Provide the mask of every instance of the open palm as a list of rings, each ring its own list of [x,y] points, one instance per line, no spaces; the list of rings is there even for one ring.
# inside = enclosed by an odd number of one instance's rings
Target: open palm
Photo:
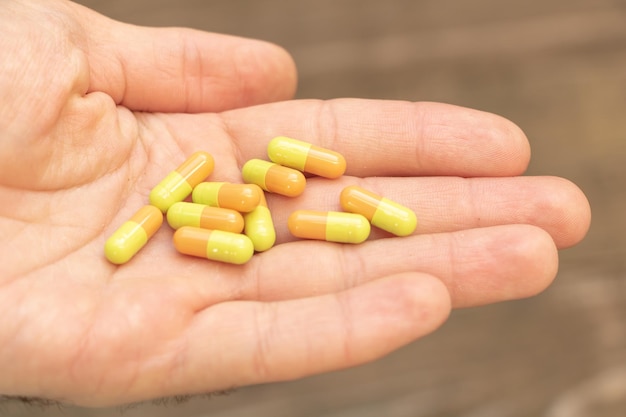
[[[123,403],[160,396],[211,391],[243,385],[290,379],[362,363],[379,357],[430,332],[445,320],[451,307],[471,306],[534,295],[549,284],[557,272],[557,248],[573,245],[585,235],[590,217],[585,197],[573,184],[558,178],[517,177],[528,164],[529,148],[523,133],[510,122],[491,114],[440,104],[355,100],[289,101],[295,88],[295,72],[289,56],[277,47],[260,42],[179,29],[146,29],[114,22],[72,3],[15,2],[0,5],[0,278],[0,394],[44,397],[91,406]],[[328,146],[347,157],[347,175],[337,180],[310,178],[304,195],[295,199],[267,195],[278,234],[277,246],[241,267],[181,256],[172,248],[172,231],[165,225],[133,260],[120,267],[107,263],[102,251],[106,238],[146,202],[150,189],[197,149],[211,153],[217,163],[211,180],[241,182],[240,167],[250,158],[264,158],[267,141],[281,134]],[[339,191],[349,184],[361,184],[415,209],[420,222],[416,235],[395,239],[376,231],[368,242],[358,246],[295,240],[287,233],[286,218],[296,208],[339,210]]]

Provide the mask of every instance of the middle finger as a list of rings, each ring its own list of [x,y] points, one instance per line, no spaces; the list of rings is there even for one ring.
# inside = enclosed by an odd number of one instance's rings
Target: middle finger
[[[554,177],[524,177],[480,178],[440,177],[395,178],[372,177],[364,179],[352,177],[343,177],[337,180],[314,178],[308,180],[307,189],[299,198],[287,198],[268,194],[268,200],[273,216],[279,243],[294,240],[287,228],[287,218],[294,211],[300,209],[341,211],[339,196],[342,189],[349,185],[358,185],[415,210],[418,220],[416,234],[451,232],[473,228],[512,224],[526,224],[540,227],[549,233],[559,248],[569,247],[579,242],[584,236],[588,227],[589,207],[586,199],[578,187],[565,179]],[[373,227],[371,238],[390,236]]]

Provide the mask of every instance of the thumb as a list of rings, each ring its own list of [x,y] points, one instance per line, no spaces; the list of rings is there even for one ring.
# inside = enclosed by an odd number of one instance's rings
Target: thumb
[[[285,50],[267,42],[180,28],[153,28],[141,27],[114,21],[80,5],[75,4],[78,21],[82,22],[87,38],[86,46],[90,68],[90,91],[102,91],[111,96],[116,102],[133,110],[167,112],[214,112],[268,102],[290,99],[294,95],[296,86],[296,72],[293,60]]]

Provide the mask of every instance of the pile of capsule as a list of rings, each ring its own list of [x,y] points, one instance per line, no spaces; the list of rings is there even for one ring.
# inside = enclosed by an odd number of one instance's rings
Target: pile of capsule
[[[105,243],[105,256],[113,264],[125,264],[140,250],[162,225],[164,213],[169,225],[175,230],[173,242],[177,251],[184,254],[232,264],[244,264],[251,259],[254,253],[268,250],[275,244],[276,236],[272,217],[267,205],[264,192],[274,193],[289,197],[297,197],[305,191],[306,182],[305,173],[332,179],[341,177],[347,168],[345,158],[339,153],[298,140],[281,136],[273,139],[268,146],[269,160],[253,159],[245,163],[242,169],[243,183],[204,182],[214,169],[214,159],[206,152],[196,152],[180,166],[165,177],[150,193],[150,204],[143,207],[118,229]],[[340,202],[343,212],[302,210],[293,211],[288,220],[288,228],[295,237],[342,243],[362,243],[369,237],[372,225],[398,236],[412,235],[418,223],[413,211],[404,206],[357,186],[348,186],[340,193]],[[186,201],[191,194],[191,202]]]

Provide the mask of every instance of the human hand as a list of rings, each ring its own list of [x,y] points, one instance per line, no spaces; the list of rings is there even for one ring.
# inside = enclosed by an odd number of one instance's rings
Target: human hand
[[[281,49],[260,42],[178,29],[146,29],[114,22],[72,3],[13,1],[0,5],[0,202],[0,370],[1,394],[41,397],[90,406],[109,405],[177,394],[208,392],[236,386],[291,379],[355,365],[375,359],[434,330],[446,319],[451,307],[474,306],[535,295],[551,283],[557,269],[557,248],[574,245],[586,234],[590,217],[588,203],[579,189],[566,180],[548,177],[521,177],[530,157],[527,139],[517,127],[498,116],[443,104],[355,100],[289,101],[296,87],[293,61]],[[102,252],[105,239],[147,201],[149,190],[196,149],[212,153],[217,164],[211,180],[241,182],[240,168],[249,158],[264,157],[268,140],[281,134],[316,143],[342,153],[348,161],[347,175],[338,180],[310,178],[303,196],[293,199],[267,195],[277,230],[278,244],[240,267],[177,255],[171,244],[172,231],[164,226],[134,259],[120,267],[107,263]],[[348,184],[360,184],[413,208],[420,219],[416,235],[393,239],[381,233],[359,246],[293,240],[286,229],[286,217],[296,208],[339,209],[339,191]]]

